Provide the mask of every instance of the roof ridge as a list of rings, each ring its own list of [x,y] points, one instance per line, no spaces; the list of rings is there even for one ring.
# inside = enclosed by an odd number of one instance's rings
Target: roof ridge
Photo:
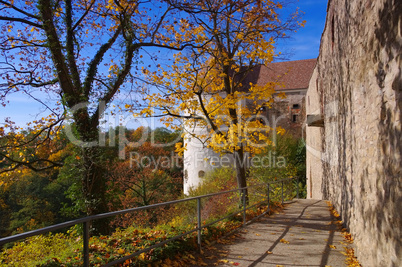
[[[288,61],[284,61],[272,62],[268,64],[284,63],[290,63],[300,61],[317,61],[317,58],[312,58],[308,59],[301,59]]]

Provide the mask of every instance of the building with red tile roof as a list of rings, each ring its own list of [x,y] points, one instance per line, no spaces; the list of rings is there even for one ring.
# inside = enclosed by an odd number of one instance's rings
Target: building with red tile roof
[[[257,78],[257,83],[260,85],[266,84],[268,82],[277,81],[283,84],[283,87],[277,88],[277,90],[282,91],[291,91],[303,89],[307,89],[309,84],[310,79],[317,61],[316,59],[308,59],[304,60],[291,61],[272,63],[267,66],[261,65],[255,69],[253,75],[258,76],[253,78]]]
[[[266,109],[266,115],[272,127],[281,127],[296,137],[302,137],[305,119],[305,97],[309,83],[311,77],[317,61],[316,59],[307,59],[305,60],[290,61],[273,63],[266,66],[262,65],[255,68],[249,75],[245,82],[246,85],[250,82],[256,83],[259,85],[264,85],[269,82],[278,82],[280,85],[275,89],[278,93],[282,92],[286,94],[286,98],[282,99],[278,97],[274,98],[274,102],[271,107]]]

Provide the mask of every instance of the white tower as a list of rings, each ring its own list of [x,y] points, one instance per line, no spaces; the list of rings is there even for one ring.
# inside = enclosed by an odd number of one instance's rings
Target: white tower
[[[183,156],[184,171],[183,188],[184,194],[188,195],[190,188],[195,188],[201,183],[203,178],[207,172],[211,171],[215,166],[208,159],[212,157],[217,157],[219,156],[210,149],[206,148],[204,143],[205,139],[201,140],[193,136],[194,135],[199,136],[208,132],[200,126],[194,126],[190,129],[186,128],[186,133],[184,139],[184,145],[187,146]]]
[[[234,166],[234,160],[233,155],[229,154],[220,155],[207,147],[207,139],[210,135],[205,122],[190,124],[184,124],[184,130],[185,134],[184,139],[184,145],[186,149],[183,154],[184,175],[183,180],[183,188],[184,194],[188,195],[190,188],[195,188],[202,183],[204,176],[215,168],[224,167],[229,167]],[[221,131],[226,131],[222,127]]]

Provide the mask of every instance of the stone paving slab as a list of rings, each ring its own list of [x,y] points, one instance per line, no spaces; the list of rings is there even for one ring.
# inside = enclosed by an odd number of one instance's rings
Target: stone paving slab
[[[231,244],[224,245],[220,245],[220,250],[227,250],[227,256],[220,260],[221,266],[316,266],[346,266],[346,256],[342,254],[346,245],[343,237],[337,226],[326,202],[321,200],[315,200],[297,199],[286,205],[284,209],[278,214],[264,217],[259,220],[248,225],[241,230],[240,233]]]

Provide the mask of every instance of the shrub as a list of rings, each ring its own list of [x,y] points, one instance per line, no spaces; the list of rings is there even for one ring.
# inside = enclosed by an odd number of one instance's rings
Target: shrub
[[[81,238],[73,234],[68,234],[56,233],[58,234],[53,234],[34,236],[26,239],[26,241],[17,243],[11,248],[6,250],[0,254],[0,266],[46,266],[47,264],[59,262],[68,262],[74,260],[73,254],[77,259],[81,259],[81,253],[82,241],[76,242]]]
[[[189,190],[189,196],[191,197],[232,190],[237,188],[237,185],[235,175],[235,171],[231,168],[226,168],[217,168],[211,171],[206,173],[205,177],[202,182],[197,188],[193,188]],[[221,217],[232,212],[236,209],[238,209],[239,200],[239,196],[238,192],[233,192],[209,197],[202,200],[202,208],[201,215],[203,220],[210,221],[217,218]],[[197,208],[193,207],[195,209]]]
[[[298,181],[294,180],[293,184],[291,185],[292,189],[286,188],[292,191],[292,197],[296,196],[296,183],[299,183],[299,197],[306,197],[306,170],[305,161],[306,147],[303,139],[297,139],[289,134],[276,136],[276,142],[265,149],[265,151],[256,156],[267,159],[264,163],[270,163],[261,166],[257,166],[250,168],[250,178],[256,181],[265,182],[269,182],[291,177],[298,177]]]

